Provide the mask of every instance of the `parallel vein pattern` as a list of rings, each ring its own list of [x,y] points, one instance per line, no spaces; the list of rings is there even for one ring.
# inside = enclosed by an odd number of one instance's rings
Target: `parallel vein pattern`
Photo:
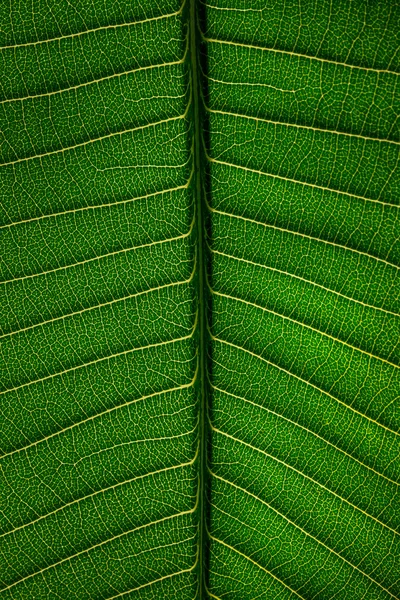
[[[213,309],[210,315],[210,509],[209,536],[210,550],[209,595],[217,599],[387,599],[400,597],[399,546],[400,307],[399,130],[400,98],[398,52],[399,8],[390,2],[275,2],[222,0],[207,2],[202,36],[207,60],[203,75],[206,85],[204,100],[209,124],[205,139],[209,176],[209,286]]]
[[[185,7],[174,0],[94,4],[85,0],[72,3],[37,2],[33,11],[23,4],[11,4],[11,12],[2,20],[0,106],[1,283],[0,346],[2,369],[0,396],[1,433],[0,452],[0,598],[27,599],[195,598],[198,590],[198,436],[199,418],[195,220],[193,193],[193,138],[190,117],[192,98],[188,68],[188,31]]]

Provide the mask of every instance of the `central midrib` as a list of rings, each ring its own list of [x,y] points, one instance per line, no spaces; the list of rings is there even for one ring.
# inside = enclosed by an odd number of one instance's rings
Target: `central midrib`
[[[203,187],[205,158],[202,137],[202,128],[203,122],[201,106],[201,87],[199,61],[199,37],[197,0],[189,0],[189,18],[190,66],[192,114],[193,122],[194,182],[195,206],[197,225],[197,242],[196,246],[198,310],[198,330],[197,337],[199,369],[198,369],[200,401],[199,436],[199,485],[198,490],[199,498],[198,567],[199,585],[198,596],[200,600],[206,597],[206,551],[207,545],[206,541],[207,491],[206,481],[207,475],[207,441],[208,437],[207,426],[207,327],[206,268],[205,251],[206,247],[205,208]]]

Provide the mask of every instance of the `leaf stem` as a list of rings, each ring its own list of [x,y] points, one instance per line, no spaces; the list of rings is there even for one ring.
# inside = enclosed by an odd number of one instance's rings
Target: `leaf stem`
[[[207,474],[207,441],[208,437],[207,424],[207,320],[207,309],[206,260],[205,253],[206,249],[205,204],[203,193],[204,163],[202,136],[202,113],[200,104],[201,92],[201,87],[199,62],[200,58],[199,54],[200,50],[199,41],[197,0],[190,0],[189,15],[190,59],[191,70],[190,74],[192,86],[194,153],[194,188],[196,212],[198,229],[197,234],[198,294],[198,335],[200,399],[199,442],[199,556],[199,592],[198,597],[202,599],[207,597],[206,575],[207,569],[206,563],[207,533],[206,523],[207,513],[207,486],[206,482]]]

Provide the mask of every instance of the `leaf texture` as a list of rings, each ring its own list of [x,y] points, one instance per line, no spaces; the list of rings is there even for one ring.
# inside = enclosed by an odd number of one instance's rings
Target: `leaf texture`
[[[1,176],[3,261],[2,274],[1,354],[5,365],[2,379],[1,496],[1,598],[193,598],[196,593],[198,474],[198,414],[196,322],[197,318],[196,269],[189,83],[187,60],[188,29],[181,5],[173,1],[158,3],[54,4],[54,16],[44,1],[32,12],[13,4],[8,32],[3,31],[1,113],[3,135]]]
[[[211,337],[210,399],[210,567],[208,588],[213,599],[294,598],[399,598],[399,366],[399,220],[398,215],[399,169],[398,7],[388,3],[340,2],[334,9],[326,2],[247,2],[225,0],[207,3],[203,39],[207,52],[206,99],[209,173]]]
[[[214,598],[218,600],[294,599],[381,600],[400,597],[399,497],[400,355],[399,83],[400,9],[396,2],[301,0],[244,0],[107,2],[23,0],[0,7],[0,226],[1,230],[0,385],[0,598],[5,600],[137,598],[143,600]]]

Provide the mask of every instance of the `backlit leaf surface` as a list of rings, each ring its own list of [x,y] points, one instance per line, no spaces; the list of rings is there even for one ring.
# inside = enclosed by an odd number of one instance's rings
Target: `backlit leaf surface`
[[[400,597],[399,548],[399,365],[400,361],[399,278],[399,54],[400,8],[396,2],[217,0],[208,3],[147,0],[136,2],[52,2],[23,0],[0,6],[0,112],[1,278],[0,599],[215,598],[221,600],[290,599],[387,599]]]

